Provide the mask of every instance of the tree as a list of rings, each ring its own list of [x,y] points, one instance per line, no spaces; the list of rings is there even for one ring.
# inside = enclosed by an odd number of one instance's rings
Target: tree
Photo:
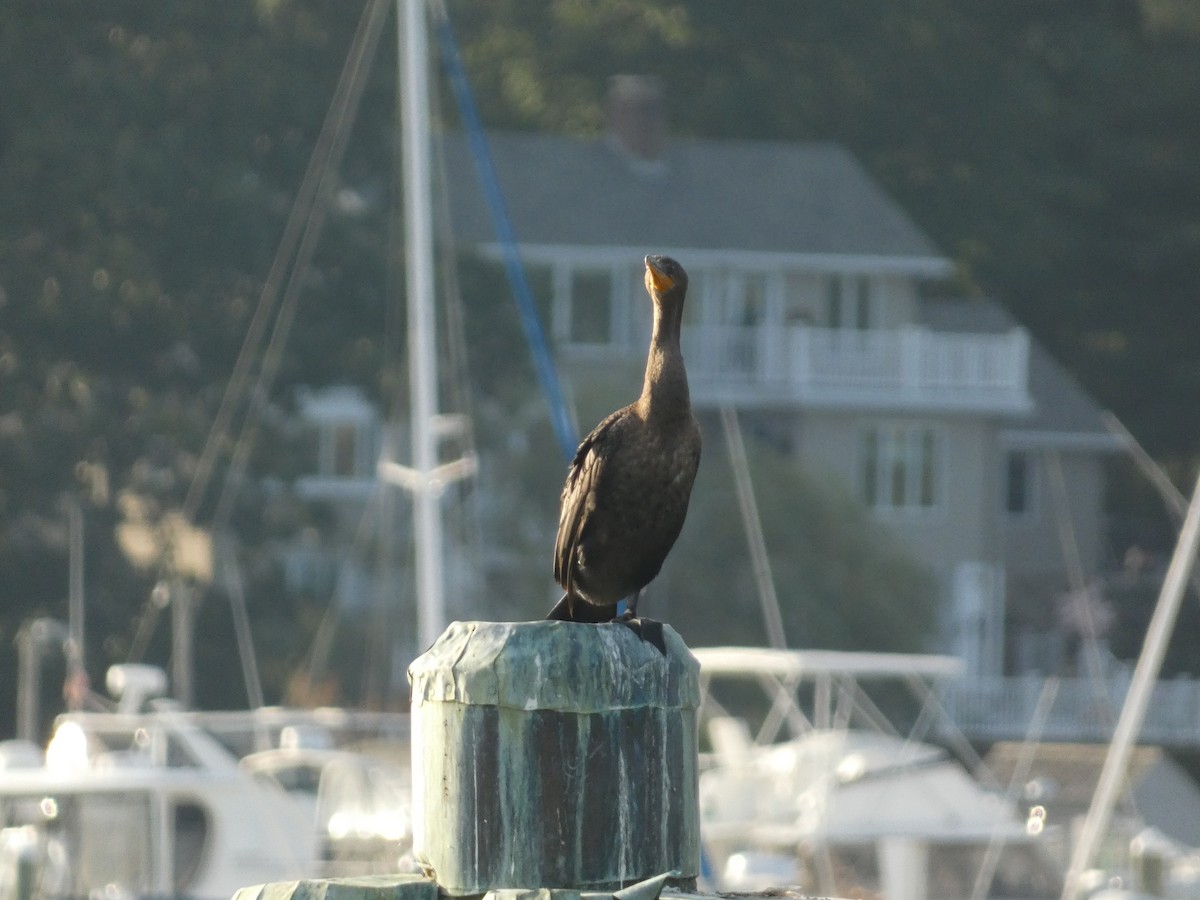
[[[1197,325],[1199,120],[1193,115],[1200,31],[1188,4],[1165,0],[962,5],[948,0],[727,4],[724,0],[453,3],[449,5],[487,125],[594,135],[602,129],[606,79],[619,71],[655,74],[664,80],[674,132],[712,137],[837,140],[849,147],[958,263],[962,290],[993,293],[1014,310],[1155,453],[1182,473],[1195,457],[1200,425],[1190,412],[1200,379],[1189,344]],[[64,493],[81,498],[86,511],[92,668],[124,658],[158,573],[132,566],[114,544],[129,497],[158,517],[180,508],[347,51],[358,10],[330,0],[259,0],[229,4],[121,0],[87,7],[0,0],[0,389],[0,676],[13,680],[12,636],[25,617],[65,614]],[[385,308],[399,281],[391,272],[394,51],[385,39],[341,175],[347,191],[317,253],[273,396],[273,413],[285,412],[295,385],[358,382],[387,406],[404,387],[395,371],[404,340]],[[254,577],[251,614],[277,626],[276,657],[297,652],[311,630],[313,598],[278,598],[278,573],[268,563],[274,541],[311,522],[266,487],[241,496],[235,520]],[[497,293],[478,292],[502,325],[477,342],[501,379],[480,378],[482,411],[504,421],[533,383],[513,359],[515,319],[503,319]],[[269,416],[251,468],[285,483],[301,463],[280,415]],[[823,534],[802,534],[790,511],[771,514],[792,538],[785,555]],[[204,658],[218,672],[232,664],[232,641],[212,640]],[[530,457],[511,465],[556,482],[561,469]],[[779,586],[823,584],[812,570],[781,570]],[[490,321],[467,290],[467,328]],[[726,596],[745,596],[747,583],[729,581]],[[833,601],[814,601],[807,614],[818,619]],[[152,643],[149,656],[162,662],[165,644]]]
[[[817,477],[799,461],[750,436],[747,440],[748,462],[787,641],[790,647],[920,652],[934,648],[938,596],[933,578],[841,483]],[[708,417],[704,418],[704,455],[685,529],[659,580],[650,587],[644,612],[654,617],[662,600],[670,605],[661,615],[674,624],[688,642],[696,645],[769,644],[736,495],[730,460],[719,425]]]
[[[1186,5],[1162,0],[1150,2],[958,4],[945,0],[796,4],[780,0],[735,6],[715,0],[651,5],[621,0],[582,4],[565,0],[451,5],[489,126],[593,134],[602,130],[606,78],[621,71],[657,75],[665,85],[672,131],[678,134],[778,140],[833,139],[849,147],[957,263],[961,291],[992,294],[1011,308],[1161,459],[1195,459],[1200,427],[1191,410],[1199,376],[1186,343],[1195,326],[1200,240],[1195,228],[1200,176],[1188,163],[1200,150],[1200,121],[1191,113],[1199,77],[1200,31]]]

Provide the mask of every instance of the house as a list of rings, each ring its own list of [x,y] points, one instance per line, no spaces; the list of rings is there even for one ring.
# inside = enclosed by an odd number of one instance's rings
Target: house
[[[1007,668],[1056,667],[1062,655],[1062,629],[1049,611],[1070,582],[1060,534],[1070,534],[1084,574],[1094,573],[1103,556],[1103,459],[1118,446],[1103,428],[1098,407],[1021,327],[992,302],[926,300],[921,287],[951,275],[952,264],[844,149],[834,144],[668,139],[655,83],[624,76],[614,80],[609,101],[610,133],[599,139],[513,133],[489,135],[493,161],[531,281],[549,304],[551,335],[567,378],[593,377],[642,365],[650,324],[642,283],[642,254],[662,251],[683,260],[691,278],[683,338],[695,406],[701,413],[731,405],[814,469],[841,479],[930,566],[945,593],[945,648],[964,656],[977,674],[999,674]],[[465,140],[448,136],[443,143],[455,237],[498,259],[500,253]]]

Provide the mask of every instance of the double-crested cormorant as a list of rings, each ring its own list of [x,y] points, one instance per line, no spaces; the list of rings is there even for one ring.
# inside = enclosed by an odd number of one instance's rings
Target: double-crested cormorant
[[[680,329],[688,279],[682,265],[667,256],[645,257],[645,284],[654,306],[653,330],[641,394],[636,401],[604,418],[579,445],[563,487],[553,575],[565,593],[547,618],[592,623],[615,620],[619,600],[629,597],[628,610],[620,619],[665,653],[660,623],[636,617],[640,591],[656,576],[682,528],[701,453],[701,436],[691,407],[684,363],[680,348]]]

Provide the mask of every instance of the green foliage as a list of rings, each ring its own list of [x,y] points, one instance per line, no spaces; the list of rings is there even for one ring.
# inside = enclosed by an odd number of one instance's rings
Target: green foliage
[[[645,0],[453,0],[449,4],[483,116],[489,126],[593,134],[602,130],[606,79],[620,71],[658,75],[666,88],[673,134],[772,140],[831,139],[845,143],[958,264],[963,288],[994,293],[1010,306],[1155,453],[1185,472],[1200,440],[1200,421],[1192,413],[1200,376],[1191,344],[1200,326],[1200,237],[1197,180],[1200,29],[1192,5],[1178,0],[976,4],[939,0],[649,2]],[[114,545],[125,498],[137,497],[155,521],[182,504],[344,59],[360,8],[326,0],[244,0],[237,2],[123,0],[89,5],[0,0],[0,470],[0,683],[13,684],[12,637],[30,615],[65,615],[65,493],[80,497],[86,512],[90,666],[95,674],[127,653],[157,572],[134,568]],[[285,411],[294,385],[358,382],[386,405],[403,396],[401,324],[383,310],[397,290],[388,210],[393,155],[394,49],[385,37],[341,175],[359,202],[341,205],[326,225],[273,396]],[[761,451],[754,461],[756,483],[791,486],[759,494],[791,640],[830,646],[921,646],[923,583],[856,507]],[[489,466],[514,503],[505,535],[515,548],[509,578],[534,611],[548,600],[549,547],[561,474],[515,316],[492,272],[464,271],[465,324],[484,438],[525,443]],[[656,596],[717,595],[722,615],[691,620],[698,640],[757,639],[749,573],[703,553],[710,538],[742,541],[711,428],[694,512]],[[270,558],[280,538],[315,523],[266,490],[240,497],[236,520],[247,561],[252,618],[271,632],[269,698],[278,699],[289,662],[312,635],[316,598],[286,598]],[[302,465],[280,415],[266,421],[252,471],[288,478]],[[197,654],[224,683],[235,669],[223,600],[216,590],[200,615],[213,632]],[[240,703],[240,691],[197,685],[204,703]],[[152,660],[166,661],[162,634],[149,646]],[[9,696],[0,694],[0,721],[11,721]]]
[[[843,486],[804,469],[803,463],[747,438],[748,465],[789,647],[917,652],[932,650],[938,597],[933,579]],[[719,423],[704,420],[704,455],[685,529],[659,580],[648,589],[644,608],[647,615],[661,614],[693,645],[767,644],[769,640],[736,496],[730,460]]]
[[[663,4],[545,0],[533,3],[452,3],[468,65],[490,126],[594,134],[602,128],[605,81],[617,71],[657,75],[664,84],[673,134],[777,140],[832,139],[848,146],[957,263],[963,288],[1000,297],[1157,455],[1194,457],[1200,441],[1200,421],[1190,413],[1200,374],[1187,345],[1199,324],[1200,242],[1194,160],[1200,151],[1200,120],[1193,113],[1200,80],[1200,37],[1190,5],[1169,0],[1044,3],[965,4],[942,0],[795,3],[787,0],[734,4],[713,0]]]
[[[67,581],[64,494],[80,496],[85,510],[89,661],[93,676],[126,657],[157,572],[133,567],[114,544],[124,498],[136,496],[152,521],[180,506],[271,260],[282,225],[345,54],[354,21],[334,4],[286,4],[269,14],[248,4],[118,2],[86,7],[11,1],[0,4],[0,76],[6,85],[0,118],[0,360],[0,597],[0,675],[15,684],[12,638],[23,620],[34,615],[64,616]],[[342,221],[327,229],[326,255],[310,275],[308,298],[316,310],[342,302],[304,328],[284,368],[282,398],[291,384],[378,373],[380,352],[340,352],[372,333],[361,323],[378,315],[385,254],[364,225]],[[225,623],[211,659],[201,647],[197,657],[230,684],[232,633]],[[255,527],[242,533],[252,550],[278,535],[263,527],[260,503]],[[375,140],[346,166],[388,158],[388,142]],[[391,109],[391,78],[384,73],[386,91],[367,94]],[[11,691],[0,696],[0,721],[11,722]],[[162,634],[150,646],[151,660],[166,662]],[[219,592],[212,592],[210,613],[227,609]],[[302,640],[286,616],[280,634]],[[273,576],[262,566],[264,595]],[[278,474],[277,455],[263,469]]]

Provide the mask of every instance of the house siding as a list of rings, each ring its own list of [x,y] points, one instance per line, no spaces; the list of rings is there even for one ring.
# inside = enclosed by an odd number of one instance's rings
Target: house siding
[[[1068,527],[1084,573],[1092,573],[1101,565],[1104,555],[1101,525],[1103,518],[1104,474],[1102,464],[1095,454],[1062,452],[1057,454],[1061,468],[1064,491],[1054,489],[1050,457],[1044,451],[1029,451],[1036,464],[1034,505],[1029,515],[1014,517],[1001,512],[1004,555],[1007,567],[1016,576],[1024,578],[1038,576],[1066,584],[1067,575],[1061,527]]]
[[[1011,519],[1006,512],[1006,454],[1016,445],[1058,447],[1083,568],[1093,573],[1103,557],[1100,505],[1104,432],[1097,407],[1016,322],[991,301],[922,298],[921,279],[948,277],[952,264],[844,150],[831,144],[671,140],[654,174],[633,170],[604,141],[535,135],[496,134],[491,147],[526,262],[553,268],[553,335],[582,421],[612,398],[626,403],[637,383],[649,329],[649,308],[640,285],[641,255],[659,251],[678,257],[692,277],[683,336],[694,405],[703,417],[728,404],[770,426],[762,430],[811,470],[841,479],[853,496],[863,497],[864,453],[877,454],[876,480],[895,485],[912,455],[924,460],[927,426],[936,434],[936,502],[916,508],[874,509],[874,514],[941,582],[951,644],[982,618],[993,624],[1002,618],[1002,606],[1034,609],[1065,582],[1065,565],[1046,477],[1037,479],[1031,515]],[[458,236],[494,260],[499,257],[461,139],[446,141],[452,205]],[[600,267],[612,271],[610,342],[589,340],[604,328],[572,314],[571,272]],[[981,671],[994,672],[999,660],[993,648],[954,645]],[[898,506],[912,504],[913,487],[883,498]],[[872,425],[881,429],[864,443],[863,430]],[[926,490],[923,470],[915,490]]]
[[[792,434],[796,454],[808,469],[838,478],[854,496],[862,498],[862,459],[861,436],[866,426],[909,423],[932,426],[938,437],[937,500],[932,508],[916,510],[876,510],[874,516],[883,524],[893,528],[899,540],[940,577],[946,578],[959,560],[988,561],[994,554],[996,528],[992,525],[997,494],[995,428],[986,422],[962,418],[940,417],[902,418],[897,416],[849,414],[836,411],[809,412],[795,421]]]

